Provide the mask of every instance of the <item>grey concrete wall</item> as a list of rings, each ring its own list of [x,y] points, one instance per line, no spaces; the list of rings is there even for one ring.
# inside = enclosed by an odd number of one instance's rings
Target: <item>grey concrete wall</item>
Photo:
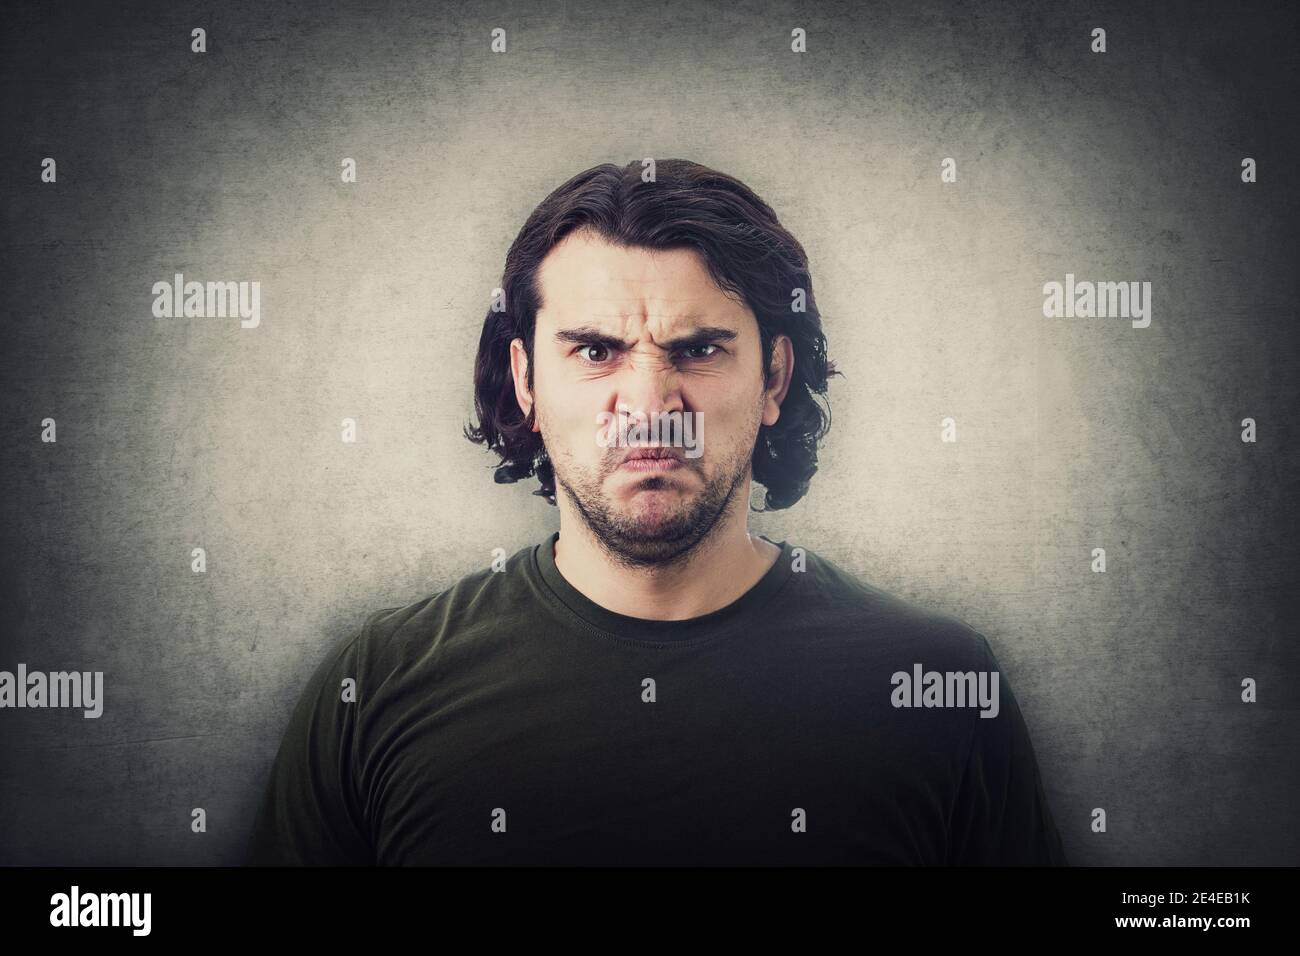
[[[322,653],[373,609],[413,601],[554,530],[558,515],[525,485],[495,485],[488,454],[461,438],[479,328],[508,246],[532,206],[567,177],[599,162],[683,156],[738,176],[770,202],[809,252],[832,356],[847,375],[832,384],[833,425],[811,493],[791,510],[753,518],[753,530],[813,549],[880,587],[960,615],[988,636],[1023,706],[1067,852],[1083,864],[1297,863],[1297,811],[1297,369],[1294,7],[1278,4],[1100,4],[1052,13],[1039,4],[629,4],[580,1],[490,5],[391,2],[364,13],[325,3],[169,3],[125,13],[116,5],[13,5],[4,10],[2,179],[4,220],[0,536],[0,668],[103,670],[107,704],[99,720],[64,711],[0,710],[0,862],[12,864],[236,863],[289,708]],[[260,281],[260,326],[244,330],[237,319],[155,319],[151,286],[179,271],[189,279]],[[1152,322],[1043,317],[1043,283],[1077,279],[1151,281]],[[507,29],[508,53],[489,52],[491,28]],[[791,28],[807,29],[808,53],[790,53]],[[191,28],[207,29],[208,52],[190,53]],[[358,182],[340,183],[342,158],[357,160]],[[358,442],[340,442],[342,418],[358,421]],[[190,832],[192,808],[207,810],[207,833]],[[1107,53],[1089,51],[1095,26],[1107,29]],[[57,159],[57,183],[40,182],[43,158]],[[940,442],[940,420],[952,416],[959,441]],[[1258,161],[1258,182],[1241,182],[1242,158]],[[1107,809],[1107,833],[1090,832],[1094,807]],[[1107,549],[1107,573],[1090,570],[1093,547]],[[1258,681],[1258,702],[1240,701],[1244,677]],[[191,571],[191,548],[206,549],[207,573]],[[957,160],[957,182],[940,182],[943,158]],[[1258,422],[1258,442],[1240,441],[1244,417]],[[44,418],[56,420],[57,443],[40,440]]]

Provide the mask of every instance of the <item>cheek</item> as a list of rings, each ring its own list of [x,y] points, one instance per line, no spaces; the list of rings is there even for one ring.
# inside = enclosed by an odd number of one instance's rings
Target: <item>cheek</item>
[[[733,442],[746,439],[760,421],[762,413],[761,397],[744,395],[734,393],[723,400],[712,403],[709,407],[701,409],[707,437],[709,425],[713,425],[713,433],[718,439]]]
[[[559,402],[553,401],[546,406],[546,426],[549,434],[553,435],[555,443],[567,448],[571,456],[581,458],[594,457],[603,451],[599,443],[599,437],[604,431],[596,409],[589,402],[567,397]]]
[[[541,384],[542,375],[539,369],[539,383],[537,389],[537,402],[540,415],[544,420],[549,430],[556,432],[557,437],[564,437],[567,441],[571,435],[582,410],[579,397],[574,395],[572,390],[556,387],[555,375],[548,375],[545,384]]]

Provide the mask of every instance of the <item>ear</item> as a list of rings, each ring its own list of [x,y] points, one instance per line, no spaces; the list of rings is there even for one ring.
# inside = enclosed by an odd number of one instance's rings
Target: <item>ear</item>
[[[528,361],[524,341],[520,338],[515,338],[511,343],[510,359],[512,376],[517,403],[526,417],[532,411],[533,398],[527,387],[528,373]],[[532,428],[535,433],[540,429],[535,419]]]
[[[767,426],[775,425],[780,415],[780,406],[788,391],[792,379],[794,359],[792,343],[788,336],[779,335],[773,343],[772,370],[765,387],[762,423]]]

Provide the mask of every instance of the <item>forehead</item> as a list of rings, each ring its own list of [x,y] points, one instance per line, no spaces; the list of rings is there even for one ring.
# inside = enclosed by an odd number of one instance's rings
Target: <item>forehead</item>
[[[554,247],[543,260],[538,271],[537,286],[541,301],[537,321],[555,323],[577,320],[621,326],[631,322],[647,321],[665,325],[689,325],[696,319],[741,327],[743,317],[753,315],[747,307],[718,288],[699,253],[689,249],[658,250],[617,246],[586,231],[575,231]]]

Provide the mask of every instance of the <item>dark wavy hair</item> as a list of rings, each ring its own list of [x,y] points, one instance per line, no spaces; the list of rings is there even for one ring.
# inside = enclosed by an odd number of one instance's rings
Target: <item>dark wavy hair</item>
[[[494,481],[507,484],[537,474],[541,487],[535,493],[555,505],[555,477],[540,434],[532,431],[536,403],[525,417],[516,400],[510,366],[510,341],[523,339],[528,357],[528,390],[532,392],[535,319],[540,299],[535,276],[544,257],[570,232],[584,227],[614,245],[655,250],[692,249],[701,254],[715,283],[726,293],[742,298],[755,315],[760,333],[764,383],[769,379],[775,337],[784,334],[792,340],[794,363],[792,379],[775,425],[760,427],[752,459],[753,479],[766,487],[765,511],[787,508],[804,496],[817,469],[817,446],[830,428],[829,402],[823,404],[830,376],[841,374],[829,360],[804,248],[779,222],[772,209],[739,180],[688,160],[657,160],[653,181],[642,181],[642,162],[599,165],[576,175],[552,192],[530,215],[507,253],[501,289],[504,308],[489,308],[482,330],[474,371],[474,402],[479,426],[466,425],[464,436],[500,455]],[[804,312],[793,311],[791,299],[796,288],[805,291]]]

